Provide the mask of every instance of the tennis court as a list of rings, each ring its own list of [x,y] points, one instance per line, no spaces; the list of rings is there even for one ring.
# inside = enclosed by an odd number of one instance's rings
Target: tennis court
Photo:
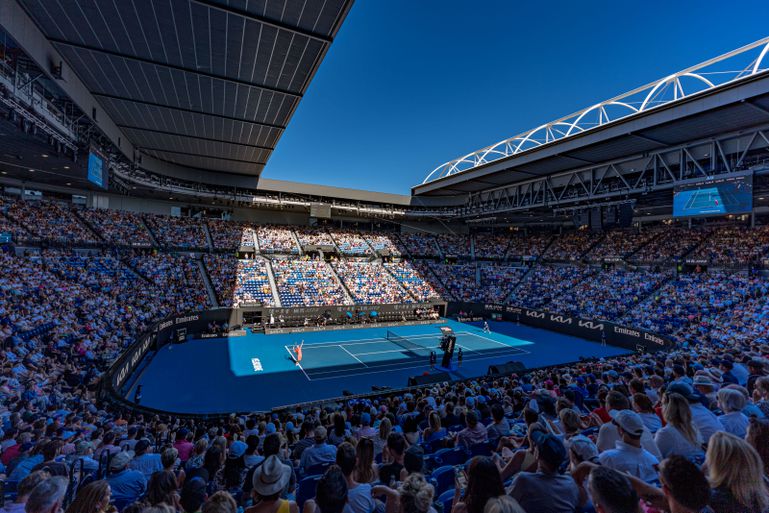
[[[439,348],[442,327],[450,327],[457,337],[457,349],[461,347],[464,354],[462,365],[450,373],[450,380],[485,375],[490,365],[521,360],[528,368],[571,361],[594,356],[614,356],[628,351],[515,323],[490,321],[491,333],[484,333],[480,325],[445,320],[433,324],[390,327],[371,326],[360,328],[298,333],[267,334],[247,332],[244,336],[213,339],[194,339],[181,344],[168,344],[159,351],[140,374],[136,384],[143,384],[143,405],[178,412],[215,413],[238,411],[266,410],[278,406],[341,396],[346,391],[353,393],[371,392],[373,385],[396,388],[405,387],[410,377],[430,373],[429,352],[435,350],[439,363],[443,353]],[[296,365],[289,349],[304,341],[301,367]],[[127,393],[131,398],[135,388]]]
[[[431,351],[435,351],[440,362],[443,353],[440,348],[441,334],[401,335],[389,330],[383,337],[304,345],[302,363],[298,366],[308,380],[312,381],[337,378],[344,376],[371,374],[385,372],[398,369],[424,368]],[[456,332],[457,341],[455,352],[455,358],[460,347],[463,353],[463,363],[500,355],[515,355],[529,353],[519,347],[488,337],[481,330]],[[293,358],[291,347],[285,346],[289,358]]]
[[[696,210],[723,207],[726,209],[737,204],[739,199],[729,190],[721,190],[716,187],[695,191],[691,196],[685,207],[688,210]]]

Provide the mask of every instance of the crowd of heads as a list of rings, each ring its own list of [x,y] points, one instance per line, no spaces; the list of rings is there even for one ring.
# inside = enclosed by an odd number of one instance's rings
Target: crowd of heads
[[[510,513],[590,509],[602,512],[675,511],[769,512],[769,331],[768,280],[757,272],[716,270],[678,274],[673,271],[605,269],[581,264],[524,266],[414,261],[388,263],[275,258],[270,262],[283,306],[345,303],[344,283],[356,302],[401,302],[438,293],[448,299],[503,302],[587,317],[606,318],[668,335],[676,344],[670,351],[591,360],[510,375],[494,376],[260,414],[201,419],[135,414],[100,402],[96,394],[102,373],[152,322],[176,313],[209,307],[200,262],[191,255],[111,249],[54,249],[0,252],[0,473],[16,490],[1,511],[34,513],[127,511],[140,513],[199,512],[299,513],[434,513]],[[142,224],[118,215],[78,213],[58,204],[14,205],[2,212],[52,241],[84,242],[114,239],[141,232]],[[271,301],[266,260],[206,255],[203,261],[220,299]],[[767,254],[763,231],[716,229],[712,239],[733,247],[706,254],[711,261],[743,264]],[[148,216],[148,225],[162,246],[206,245],[205,231],[198,220]],[[604,236],[579,231],[536,246],[561,261],[586,252]],[[471,249],[468,237],[399,237],[404,245],[426,253],[430,246],[460,253]],[[638,233],[608,244],[607,254],[630,252],[643,258],[644,248],[673,236],[661,229],[638,251]],[[213,242],[227,248],[243,236],[242,230],[208,226]],[[504,241],[480,237],[484,256],[511,252],[492,247]],[[681,236],[675,248],[690,250],[694,237]],[[262,236],[257,229],[256,238],[279,246],[282,235]],[[325,231],[303,235],[319,244],[330,235]],[[236,279],[222,286],[226,274]]]
[[[363,262],[344,260],[338,260],[332,264],[335,271],[352,295],[355,302],[361,304],[396,304],[413,302],[412,298],[396,278],[380,263]]]

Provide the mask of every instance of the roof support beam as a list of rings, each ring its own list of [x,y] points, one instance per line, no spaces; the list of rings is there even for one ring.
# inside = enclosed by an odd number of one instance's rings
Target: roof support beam
[[[168,149],[137,146],[137,150],[145,152],[169,153],[194,157],[210,158],[214,160],[228,161],[232,162],[243,163],[258,165],[266,165],[266,162],[256,161],[252,161],[237,159],[194,153],[170,150]]]
[[[627,134],[627,135],[649,142],[662,146],[669,146],[669,143],[666,143],[656,139],[646,136],[631,132]]]
[[[207,141],[224,144],[247,147],[250,148],[266,150],[274,150],[274,147],[240,143],[218,139],[184,134],[176,132],[166,131],[127,125],[118,125],[119,128],[127,130],[132,130],[148,132],[166,135]]]
[[[124,101],[154,107],[164,108],[177,111],[209,116],[224,119],[272,128],[281,130],[285,130],[287,126],[256,121],[245,118],[229,116],[202,111],[202,110],[166,105],[144,100],[135,99],[122,96],[93,92],[92,95],[96,97],[101,97],[120,101]]]
[[[325,44],[330,44],[334,41],[332,38],[322,34],[292,26],[279,21],[269,19],[265,17],[256,15],[235,7],[222,5],[208,0],[191,0],[191,2],[200,5],[223,12],[234,15],[281,30],[286,31],[312,39],[319,41]]]
[[[750,101],[744,101],[744,103],[756,110],[764,114],[769,116],[769,109],[767,109]]]
[[[64,40],[52,38],[48,40],[55,46],[66,46],[82,50],[105,54],[113,57],[140,62],[145,64],[168,68],[174,70],[224,81],[248,87],[252,87],[281,94],[298,98],[302,98],[302,94],[297,92],[256,84],[241,80],[202,71],[198,69],[194,69],[153,60],[113,51],[80,44]]]

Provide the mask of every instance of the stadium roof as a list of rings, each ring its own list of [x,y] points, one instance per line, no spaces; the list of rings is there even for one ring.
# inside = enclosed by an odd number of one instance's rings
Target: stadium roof
[[[259,176],[352,5],[352,0],[326,0],[320,3],[307,0],[125,0],[106,2],[95,0],[16,0],[121,132],[137,152],[179,166],[210,171]]]
[[[769,36],[751,44],[582,110],[443,164],[434,169],[412,192],[418,195],[461,195],[550,174],[579,168],[727,132],[731,132],[769,122]]]

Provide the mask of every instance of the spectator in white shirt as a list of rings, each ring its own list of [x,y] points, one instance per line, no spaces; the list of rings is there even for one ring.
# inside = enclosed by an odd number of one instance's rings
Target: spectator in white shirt
[[[614,449],[601,453],[598,461],[603,465],[623,473],[627,473],[647,482],[657,479],[657,468],[659,461],[655,456],[641,447],[641,437],[645,430],[642,420],[636,413],[629,410],[622,410],[613,414],[613,423],[617,428],[621,439],[617,441]]]
[[[619,433],[615,424],[610,421],[600,427],[596,445],[601,452],[613,449],[620,438]],[[606,408],[610,416],[614,417],[617,412],[625,410],[630,411],[630,404],[628,400],[624,395],[617,391],[612,391],[607,395],[606,402]],[[659,459],[661,456],[659,451],[650,432],[645,428],[641,437],[641,443],[644,449],[648,451]]]

